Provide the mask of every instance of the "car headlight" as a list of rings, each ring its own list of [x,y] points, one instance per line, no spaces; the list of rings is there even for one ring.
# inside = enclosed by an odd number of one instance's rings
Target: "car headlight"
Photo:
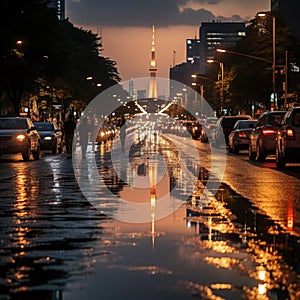
[[[24,134],[20,134],[15,138],[20,142],[22,142],[26,137]]]
[[[44,137],[44,140],[52,140],[52,137],[51,136],[48,136]]]

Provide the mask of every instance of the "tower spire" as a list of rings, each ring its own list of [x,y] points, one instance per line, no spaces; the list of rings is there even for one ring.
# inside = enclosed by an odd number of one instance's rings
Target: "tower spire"
[[[157,98],[157,92],[156,75],[157,69],[156,62],[155,39],[155,26],[153,21],[152,28],[152,36],[151,55],[151,59],[149,71],[150,79],[149,87],[148,98]]]

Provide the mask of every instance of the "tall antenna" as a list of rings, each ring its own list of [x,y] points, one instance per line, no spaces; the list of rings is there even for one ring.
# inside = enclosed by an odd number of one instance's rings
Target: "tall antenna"
[[[151,59],[149,71],[150,79],[148,95],[148,98],[157,98],[157,88],[156,77],[157,69],[156,62],[155,43],[155,28],[154,23],[153,21],[152,28],[152,35],[151,54]]]

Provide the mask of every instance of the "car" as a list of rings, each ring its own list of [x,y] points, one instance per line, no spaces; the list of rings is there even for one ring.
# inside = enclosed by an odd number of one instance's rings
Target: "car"
[[[62,151],[63,145],[62,130],[58,128],[58,127],[55,123],[51,122],[34,122],[34,125],[39,133],[39,134],[41,138],[41,149],[44,150],[51,150],[52,153],[55,154],[58,152],[61,153]]]
[[[191,126],[190,133],[193,139],[199,139],[201,136],[202,129],[202,125],[199,121],[195,121]]]
[[[223,116],[219,118],[214,129],[212,133],[212,146],[215,147],[219,147],[223,145],[227,146],[228,144],[229,139],[229,135],[233,128],[235,124],[238,120],[251,120],[251,116],[247,115],[237,115],[235,116]]]
[[[115,137],[116,133],[116,132],[112,125],[106,124],[102,124],[97,134],[96,139],[96,143],[100,144],[103,143],[108,142],[106,141],[111,140]]]
[[[278,129],[277,133],[276,142],[276,167],[279,169],[284,169],[287,163],[300,162],[300,106],[294,107],[289,109],[284,116],[282,122],[282,126]]]
[[[10,154],[21,153],[24,161],[29,161],[32,153],[34,160],[40,159],[40,136],[33,123],[30,118],[22,117],[0,117],[0,154]]]
[[[264,161],[268,155],[275,155],[276,135],[278,129],[281,125],[281,122],[286,111],[266,111],[259,116],[255,127],[253,131],[251,132],[249,142],[249,159],[251,160]]]
[[[256,124],[256,120],[238,120],[234,126],[234,127],[229,136],[228,150],[229,152],[233,152],[234,154],[238,154],[240,150],[248,150],[249,148],[249,137],[251,132],[254,128]]]
[[[203,142],[205,143],[210,141],[212,136],[212,133],[215,127],[218,120],[218,118],[216,117],[207,117],[202,127],[201,135],[200,138],[201,142]]]

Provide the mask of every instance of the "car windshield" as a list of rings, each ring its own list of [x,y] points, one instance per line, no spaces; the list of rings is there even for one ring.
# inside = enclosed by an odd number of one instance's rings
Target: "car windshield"
[[[256,124],[256,121],[252,121],[250,120],[248,121],[243,121],[239,122],[238,127],[240,129],[254,128]]]
[[[54,125],[51,123],[34,123],[35,126],[38,131],[53,131],[54,129]]]
[[[26,120],[24,119],[0,119],[0,129],[25,129],[27,128],[26,124]]]
[[[285,113],[284,112],[282,113],[273,113],[269,115],[268,122],[269,124],[275,127],[280,127],[282,119],[283,119]]]
[[[297,109],[294,114],[293,117],[292,121],[292,125],[296,127],[300,127],[300,110],[298,109]]]
[[[245,120],[248,118],[241,118],[236,117],[232,118],[225,118],[223,119],[223,123],[222,127],[225,128],[233,128],[235,124],[238,120]]]

